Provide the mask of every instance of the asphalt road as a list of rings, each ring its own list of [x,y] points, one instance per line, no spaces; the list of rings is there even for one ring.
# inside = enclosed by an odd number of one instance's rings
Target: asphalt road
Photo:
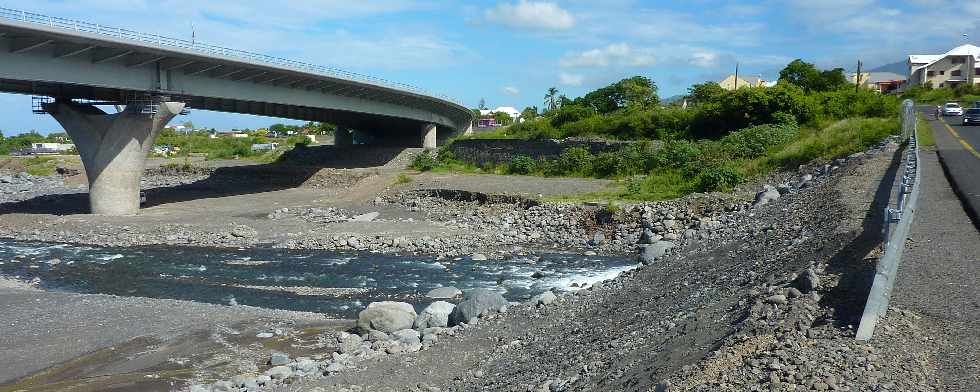
[[[961,116],[949,116],[929,121],[936,141],[936,148],[945,169],[949,176],[954,189],[963,202],[964,207],[976,226],[980,227],[980,182],[980,126],[961,126]]]

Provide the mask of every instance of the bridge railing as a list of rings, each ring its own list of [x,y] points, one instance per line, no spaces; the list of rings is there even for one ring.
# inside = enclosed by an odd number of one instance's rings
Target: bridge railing
[[[289,68],[294,70],[353,81],[372,84],[438,98],[464,106],[461,102],[445,95],[435,94],[415,86],[331,67],[323,66],[240,50],[164,36],[139,32],[82,21],[45,15],[21,10],[0,7],[0,18],[80,32],[152,44],[162,47],[169,47],[195,51],[210,55],[241,59]]]
[[[894,208],[888,207],[884,208],[883,237],[883,253],[876,266],[876,271],[872,285],[856,335],[856,340],[871,340],[878,319],[886,314],[892,291],[915,211],[917,207],[920,180],[922,175],[919,163],[919,151],[917,141],[917,128],[918,120],[913,101],[906,99],[902,105],[902,136],[907,142],[905,162]]]

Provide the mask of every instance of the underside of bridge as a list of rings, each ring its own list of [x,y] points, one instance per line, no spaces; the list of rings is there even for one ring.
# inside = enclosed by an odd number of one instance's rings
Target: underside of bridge
[[[343,71],[231,49],[22,12],[16,18],[0,17],[0,91],[46,97],[34,110],[54,116],[74,140],[89,176],[92,213],[126,215],[139,212],[139,181],[145,158],[161,129],[185,108],[266,116],[336,124],[336,145],[368,144],[431,148],[454,132],[466,132],[473,116],[467,107],[405,85]],[[118,105],[126,110],[108,115],[97,106]]]

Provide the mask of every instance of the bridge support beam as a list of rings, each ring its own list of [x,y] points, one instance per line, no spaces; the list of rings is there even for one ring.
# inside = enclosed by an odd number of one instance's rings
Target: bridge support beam
[[[95,106],[59,101],[45,105],[44,109],[57,120],[71,137],[81,157],[89,183],[90,213],[108,215],[136,215],[140,210],[140,180],[144,167],[145,159],[159,133],[169,121],[183,110],[185,104],[178,102],[161,102],[155,113],[143,113],[143,107],[131,105],[120,113],[108,114]]]
[[[437,148],[437,126],[434,124],[423,124],[421,131],[421,143],[423,148],[429,149],[433,149]]]
[[[338,126],[335,130],[334,137],[334,146],[351,146],[353,143],[353,132],[347,127]]]

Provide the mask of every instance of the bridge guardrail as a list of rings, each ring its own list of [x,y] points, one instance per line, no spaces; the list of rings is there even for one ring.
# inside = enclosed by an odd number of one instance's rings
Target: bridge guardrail
[[[432,93],[415,86],[331,67],[312,64],[266,55],[175,38],[140,32],[82,21],[45,15],[21,10],[0,7],[0,18],[87,33],[153,44],[160,46],[191,50],[208,54],[254,61],[347,80],[372,84],[438,98],[466,107],[460,102],[445,95]]]
[[[895,203],[895,208],[886,207],[884,211],[883,233],[884,241],[883,247],[884,253],[878,261],[873,282],[856,335],[856,339],[866,341],[872,338],[878,319],[886,313],[908,235],[917,205],[921,175],[919,163],[919,152],[916,133],[918,120],[913,101],[905,100],[902,105],[902,136],[907,142],[904,170]]]

